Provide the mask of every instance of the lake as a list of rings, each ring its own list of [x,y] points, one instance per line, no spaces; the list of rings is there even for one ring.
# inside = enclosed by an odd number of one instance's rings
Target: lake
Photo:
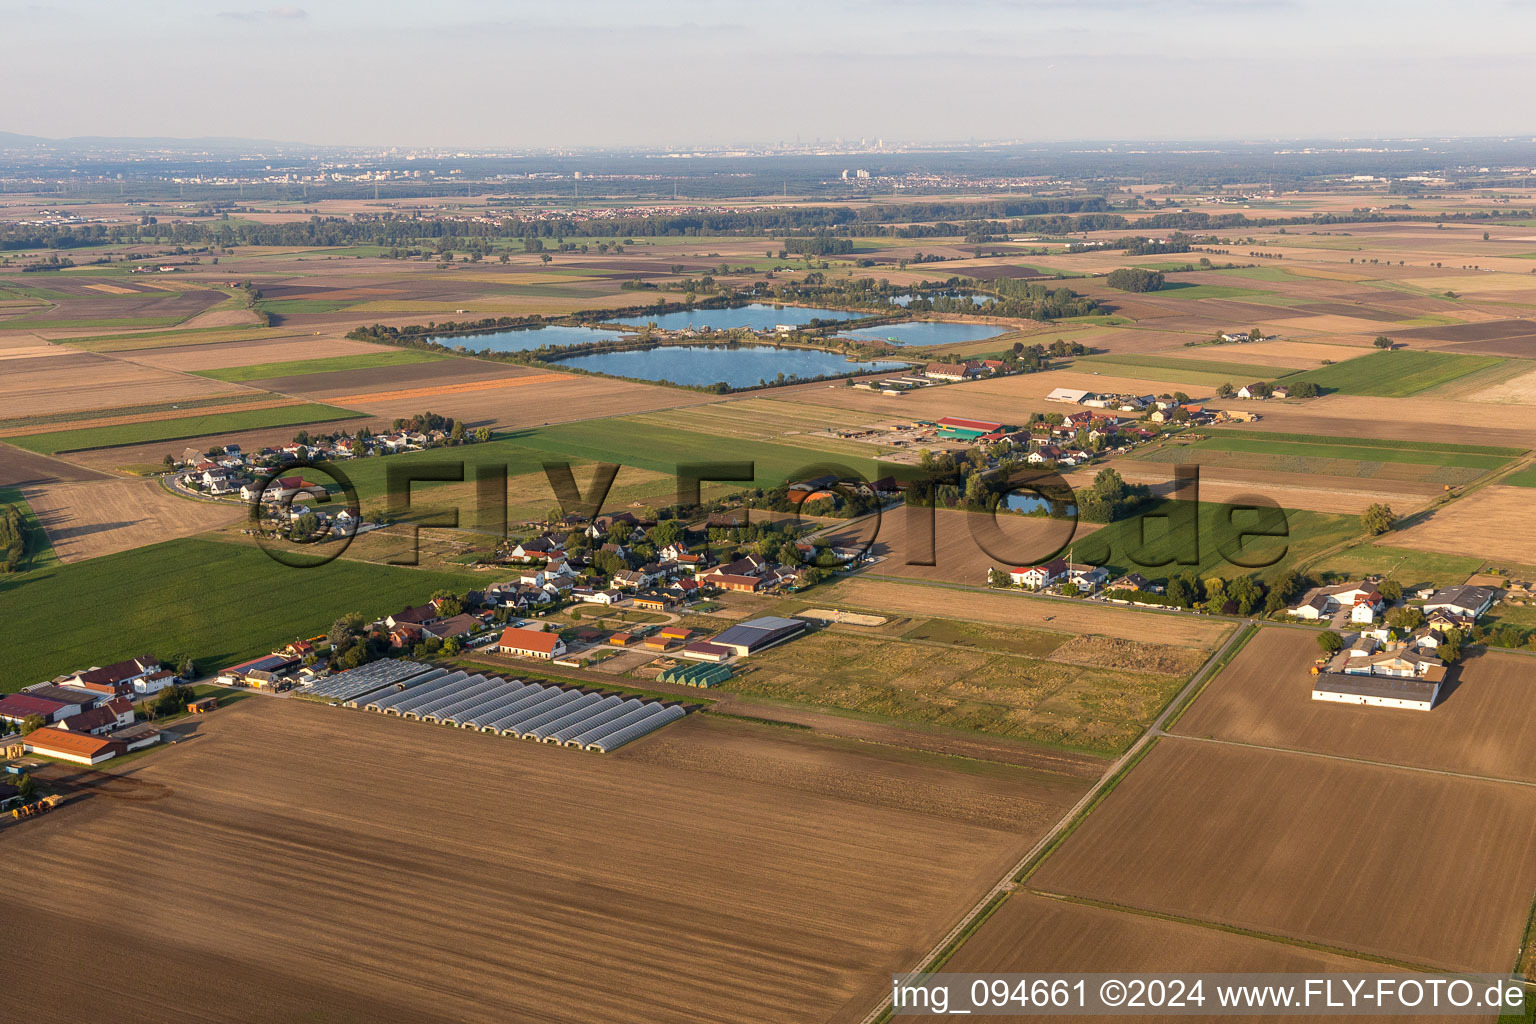
[[[841,337],[865,340],[890,341],[899,345],[928,346],[940,346],[988,339],[1008,332],[1011,329],[987,324],[934,321],[915,321],[856,329],[840,333]]]
[[[708,386],[722,381],[733,387],[755,386],[761,381],[774,382],[781,372],[787,378],[811,379],[821,376],[859,372],[883,372],[907,368],[908,364],[889,360],[849,360],[840,353],[775,346],[722,346],[688,345],[581,355],[558,361],[559,365],[577,367],[594,372],[648,380],[665,380],[680,384]]]
[[[546,325],[535,327],[510,329],[480,334],[466,335],[438,336],[427,339],[451,347],[462,345],[466,350],[477,351],[488,348],[498,352],[527,351],[547,345],[568,346],[621,339],[634,336],[621,331],[580,326]]]
[[[925,297],[934,298],[940,297],[954,299],[969,298],[973,305],[980,306],[996,298],[991,295],[978,293],[958,292],[943,292],[930,294]],[[904,307],[908,306],[914,297],[912,293],[903,293],[890,296],[889,300],[892,304]]]
[[[860,319],[874,314],[796,306],[777,306],[767,303],[752,303],[729,308],[686,310],[672,313],[643,315],[618,319],[612,322],[641,326],[654,322],[660,329],[671,330],[708,327],[717,330],[746,327],[759,331],[768,331],[780,324],[799,326],[807,324],[813,319],[838,320]]]

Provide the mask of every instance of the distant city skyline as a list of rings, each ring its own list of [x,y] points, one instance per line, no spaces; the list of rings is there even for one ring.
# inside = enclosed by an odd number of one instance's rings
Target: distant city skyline
[[[603,146],[656,148],[873,141],[1346,138],[1532,135],[1536,121],[1523,102],[1535,80],[1527,40],[1536,25],[1536,4],[1519,0],[1475,0],[1448,11],[1424,0],[1330,4],[1320,0],[1172,0],[1155,6],[1124,0],[847,0],[839,4],[787,0],[772,6],[668,0],[640,6],[611,0],[574,0],[556,7],[524,1],[450,0],[429,7],[397,1],[301,0],[298,4],[248,7],[169,0],[138,8],[96,0],[61,0],[47,5],[0,0],[9,39],[0,88],[10,99],[0,130],[43,136],[245,137],[333,145],[499,149]]]

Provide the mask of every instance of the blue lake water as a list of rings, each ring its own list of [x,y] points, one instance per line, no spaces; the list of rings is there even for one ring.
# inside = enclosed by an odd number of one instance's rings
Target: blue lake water
[[[582,355],[559,361],[560,365],[578,367],[589,371],[648,380],[665,380],[680,384],[706,386],[722,381],[733,387],[754,386],[761,381],[774,382],[780,372],[787,378],[810,379],[823,376],[856,372],[877,372],[905,369],[907,364],[889,360],[849,360],[840,353],[773,346],[716,346],[688,345]]]
[[[538,327],[511,329],[481,334],[440,336],[429,339],[450,347],[461,346],[472,352],[488,348],[498,352],[525,351],[547,345],[566,346],[622,339],[631,335],[616,330],[564,325],[547,325]]]
[[[843,332],[839,336],[864,340],[890,341],[899,345],[929,346],[954,344],[982,340],[1006,333],[1010,329],[993,325],[936,321],[916,321],[855,329]]]
[[[794,306],[777,306],[767,303],[753,303],[730,308],[688,310],[663,314],[641,315],[612,321],[641,327],[654,321],[660,329],[671,330],[707,327],[718,330],[745,327],[760,331],[772,330],[776,325],[783,324],[798,326],[809,323],[812,319],[833,320],[861,319],[872,314],[857,312]]]

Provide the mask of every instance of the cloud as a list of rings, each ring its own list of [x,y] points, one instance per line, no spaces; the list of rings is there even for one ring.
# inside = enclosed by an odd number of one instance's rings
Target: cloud
[[[293,21],[306,19],[309,15],[304,9],[294,6],[280,6],[268,9],[228,10],[219,12],[220,18],[246,22],[267,21]]]

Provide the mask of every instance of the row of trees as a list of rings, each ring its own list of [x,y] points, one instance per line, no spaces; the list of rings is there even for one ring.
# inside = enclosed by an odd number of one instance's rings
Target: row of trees
[[[18,506],[9,505],[0,510],[0,571],[7,573],[17,571],[25,559],[28,541],[28,529],[26,519]]]

